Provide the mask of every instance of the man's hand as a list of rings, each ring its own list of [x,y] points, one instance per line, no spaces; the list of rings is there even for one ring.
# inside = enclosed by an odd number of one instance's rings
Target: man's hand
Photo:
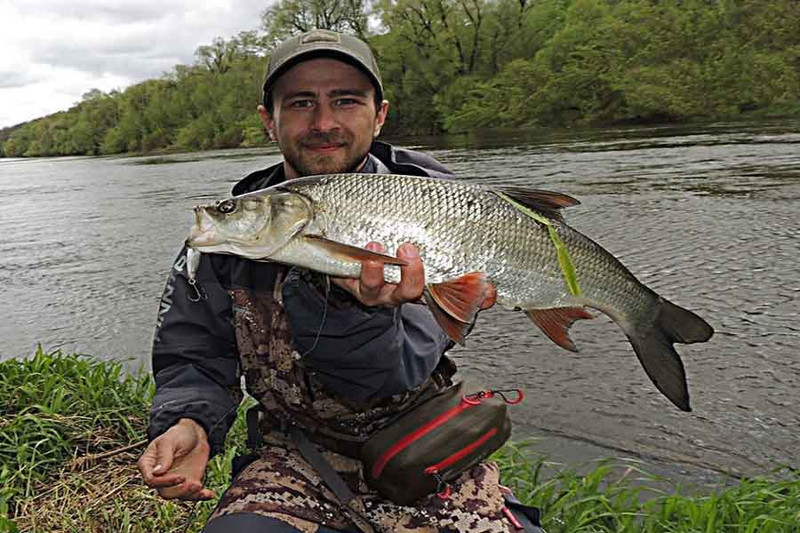
[[[380,261],[366,260],[362,262],[361,275],[359,279],[341,278],[331,278],[332,282],[348,291],[363,304],[369,306],[384,306],[395,307],[405,302],[418,300],[422,295],[424,287],[424,271],[417,247],[407,242],[398,248],[397,257],[405,260],[409,264],[400,267],[401,271],[401,280],[399,284],[385,283],[383,265]],[[371,251],[385,253],[385,247],[379,243],[371,242],[364,247]]]
[[[394,307],[406,302],[415,301],[421,298],[425,284],[424,268],[417,247],[409,243],[405,243],[398,248],[397,257],[403,259],[407,262],[407,266],[401,266],[401,280],[399,284],[385,283],[383,263],[379,261],[367,260],[362,263],[361,275],[359,279],[341,278],[331,278],[332,282],[348,291],[362,303],[368,306],[385,306]],[[483,303],[479,306],[485,310],[495,304],[496,292],[492,285],[488,285]],[[364,247],[371,251],[385,253],[385,247],[378,243],[372,242]]]
[[[152,441],[138,461],[138,467],[146,485],[156,489],[164,499],[203,500],[217,497],[214,491],[203,487],[203,478],[210,451],[205,429],[192,419],[184,418],[164,433]]]

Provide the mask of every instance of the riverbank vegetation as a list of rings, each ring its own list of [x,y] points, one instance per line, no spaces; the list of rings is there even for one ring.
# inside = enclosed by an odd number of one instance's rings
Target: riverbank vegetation
[[[729,118],[743,114],[800,115],[800,4],[795,0],[451,0],[280,0],[264,12],[261,31],[247,32],[198,48],[194,65],[179,65],[161,77],[108,93],[92,90],[70,110],[0,131],[0,155],[21,156],[108,154],[256,146],[267,142],[255,113],[266,55],[275,42],[303,30],[323,26],[367,38],[377,55],[392,108],[386,134],[465,132],[502,127],[538,127]]]
[[[32,359],[0,361],[0,533],[27,532],[199,532],[215,503],[164,502],[142,484],[136,469],[136,461],[144,446],[146,418],[154,390],[150,376],[126,374],[122,364],[39,350]],[[743,480],[732,486],[694,496],[662,491],[665,484],[639,470],[635,463],[603,462],[585,476],[557,468],[533,457],[523,446],[507,445],[497,456],[503,470],[503,478],[521,500],[544,509],[543,524],[550,533],[599,532],[711,532],[764,533],[796,531],[800,515],[800,472],[785,472],[773,480],[761,478]],[[211,461],[206,483],[220,494],[228,484],[230,458],[242,449],[245,436],[243,416],[239,416],[228,438],[227,452]]]

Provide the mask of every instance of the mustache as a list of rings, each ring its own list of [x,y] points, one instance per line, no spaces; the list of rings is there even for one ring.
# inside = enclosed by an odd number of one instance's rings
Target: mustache
[[[302,138],[299,143],[303,146],[336,145],[341,145],[348,144],[349,139],[346,136],[339,133],[314,133]]]

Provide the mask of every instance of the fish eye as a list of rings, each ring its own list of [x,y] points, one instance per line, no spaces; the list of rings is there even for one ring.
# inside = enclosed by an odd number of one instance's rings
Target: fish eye
[[[236,207],[235,201],[231,199],[221,201],[216,204],[217,211],[223,214],[228,214],[234,211]]]

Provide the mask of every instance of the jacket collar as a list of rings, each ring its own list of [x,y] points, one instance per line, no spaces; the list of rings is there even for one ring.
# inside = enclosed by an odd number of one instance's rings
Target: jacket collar
[[[380,141],[373,141],[369,151],[370,156],[362,171],[369,173],[390,173],[432,177],[443,179],[451,179],[455,176],[449,169],[427,154],[410,150],[395,147]],[[232,190],[232,194],[236,196],[276,185],[286,180],[282,161],[267,168],[249,174],[235,185]]]

